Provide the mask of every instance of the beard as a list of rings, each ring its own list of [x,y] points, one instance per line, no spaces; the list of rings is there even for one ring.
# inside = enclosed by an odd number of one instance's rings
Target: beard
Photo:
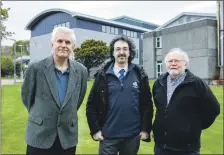
[[[175,75],[179,75],[181,73],[176,69],[169,69],[168,72],[171,76]]]

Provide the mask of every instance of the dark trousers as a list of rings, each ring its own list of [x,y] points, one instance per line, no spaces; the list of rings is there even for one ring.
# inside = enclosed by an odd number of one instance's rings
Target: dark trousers
[[[60,141],[58,136],[57,136],[55,141],[52,147],[48,149],[43,149],[37,148],[27,145],[27,150],[26,155],[75,155],[76,150],[76,146],[65,150],[62,147]]]
[[[118,151],[119,153],[119,155],[137,155],[138,149],[139,151],[140,141],[140,135],[128,138],[109,139],[105,139],[99,143],[99,154],[102,155],[117,155]]]
[[[188,152],[184,152],[169,150],[161,148],[159,148],[159,147],[155,145],[154,148],[154,154],[157,155],[200,155],[200,151],[199,150],[197,151]]]

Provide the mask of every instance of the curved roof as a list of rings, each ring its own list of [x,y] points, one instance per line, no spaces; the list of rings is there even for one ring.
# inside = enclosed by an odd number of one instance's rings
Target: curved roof
[[[55,9],[50,9],[43,11],[35,16],[35,17],[32,18],[30,22],[26,25],[25,29],[27,30],[31,30],[32,26],[34,25],[40,20],[44,17],[50,14],[57,12],[62,12],[72,15],[70,16],[74,16],[73,12],[63,9],[57,8],[53,8]]]
[[[44,17],[50,14],[57,12],[63,12],[69,14],[73,17],[76,17],[90,20],[95,21],[97,21],[103,23],[114,25],[127,28],[133,29],[144,32],[149,32],[152,30],[144,28],[141,27],[128,24],[115,21],[107,19],[105,19],[88,15],[82,14],[83,13],[73,12],[69,11],[65,9],[53,8],[55,9],[50,9],[43,11],[37,15],[26,25],[25,29],[27,30],[31,30],[32,27],[40,20]]]

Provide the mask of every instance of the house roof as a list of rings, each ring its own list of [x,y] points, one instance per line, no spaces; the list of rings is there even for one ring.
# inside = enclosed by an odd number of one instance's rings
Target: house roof
[[[195,16],[208,17],[208,16],[212,17],[216,17],[216,14],[210,13],[203,13],[189,12],[182,12],[182,13],[178,15],[171,19],[167,22],[156,29],[154,30],[156,31],[160,30],[176,20],[185,15],[190,16]]]
[[[73,17],[76,17],[93,21],[95,21],[107,24],[114,25],[127,28],[133,29],[144,32],[149,32],[152,30],[144,28],[132,25],[119,22],[113,21],[114,20],[105,19],[97,17],[84,14],[76,12],[74,12],[64,9],[56,8],[52,8],[54,9],[48,9],[44,11],[41,12],[32,19],[30,21],[26,26],[25,29],[27,30],[31,30],[31,29],[39,20],[48,15],[57,12],[63,12],[69,14]]]
[[[130,20],[135,22],[142,23],[149,25],[150,25],[154,26],[159,27],[159,25],[152,23],[141,20],[127,16],[123,15],[124,16],[115,17],[117,18],[113,18],[110,20],[124,19]]]

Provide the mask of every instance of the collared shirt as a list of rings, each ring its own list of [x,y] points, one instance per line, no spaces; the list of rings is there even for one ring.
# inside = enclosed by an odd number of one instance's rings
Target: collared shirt
[[[59,100],[61,104],[62,105],[64,101],[65,96],[66,96],[68,84],[69,74],[69,67],[63,72],[61,72],[55,65],[56,84],[57,84],[57,85]]]
[[[179,84],[184,81],[186,74],[186,72],[180,75],[175,79],[173,80],[169,74],[167,77],[167,104],[168,106],[171,97],[174,91]]]
[[[120,74],[119,72],[122,68],[123,69],[125,70],[124,75],[125,76],[128,70],[128,65],[127,65],[123,68],[119,67],[118,65],[114,64],[113,70],[115,75],[119,78]]]

